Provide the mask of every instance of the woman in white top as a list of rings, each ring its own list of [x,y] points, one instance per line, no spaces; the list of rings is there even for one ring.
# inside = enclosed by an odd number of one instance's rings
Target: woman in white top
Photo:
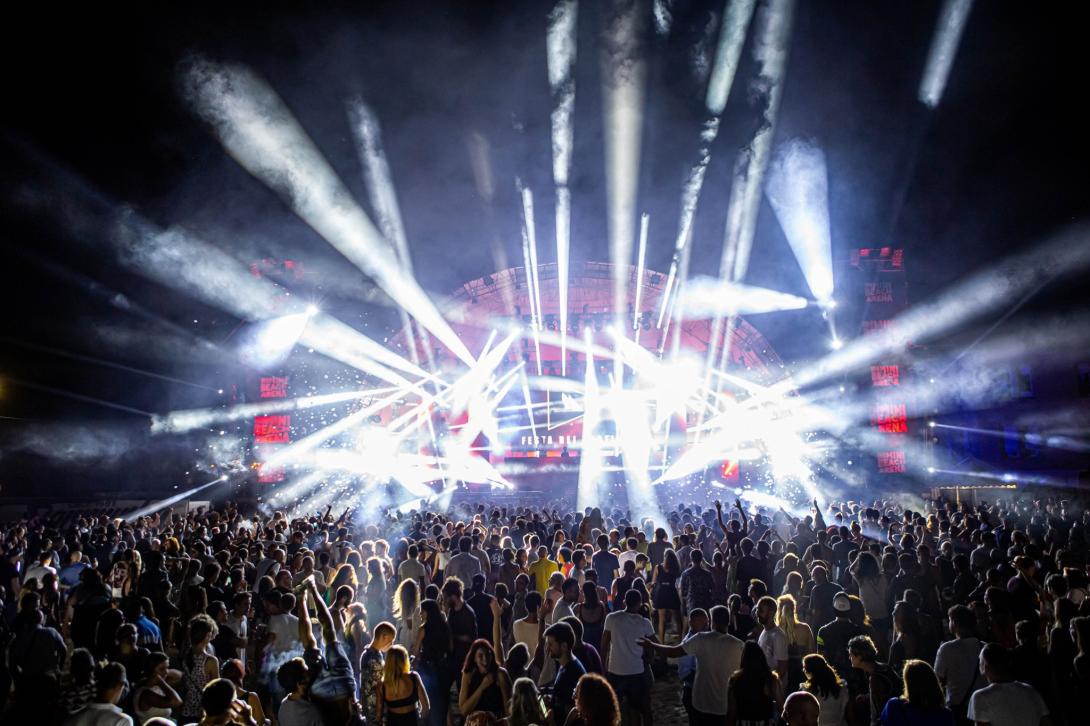
[[[409,651],[416,642],[421,620],[420,609],[420,593],[418,583],[413,578],[405,578],[394,592],[392,613],[394,618],[397,630],[395,644],[401,645]]]
[[[848,726],[847,714],[850,701],[847,685],[825,659],[821,654],[810,654],[803,659],[803,668],[806,678],[802,686],[804,690],[814,695],[820,704],[819,726]]]
[[[168,657],[160,652],[153,652],[147,656],[145,664],[144,680],[136,690],[133,699],[133,705],[138,724],[142,725],[154,717],[170,718],[172,709],[182,706],[182,697],[165,681],[168,670]]]

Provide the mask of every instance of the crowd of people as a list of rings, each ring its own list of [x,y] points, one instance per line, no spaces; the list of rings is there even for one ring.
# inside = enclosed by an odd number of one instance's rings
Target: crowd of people
[[[4,526],[0,563],[0,646],[0,719],[5,723],[94,725],[232,724],[434,726],[653,726],[657,714],[651,696],[676,687],[691,725],[894,726],[981,724],[1023,726],[1083,723],[1090,676],[1090,605],[1087,576],[1089,511],[1070,499],[1015,497],[984,503],[813,502],[807,513],[715,503],[675,507],[662,521],[640,520],[621,510],[461,504],[446,511],[320,512],[294,517],[281,512],[244,513],[232,503],[209,510],[135,517],[35,518]]]

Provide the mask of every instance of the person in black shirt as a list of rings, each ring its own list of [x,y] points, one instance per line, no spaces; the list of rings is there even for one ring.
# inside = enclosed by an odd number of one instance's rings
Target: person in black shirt
[[[483,573],[477,573],[473,578],[471,590],[466,601],[476,617],[478,635],[491,641],[493,634],[494,618],[492,612],[492,602],[496,599],[485,591],[487,576]]]
[[[571,653],[574,643],[574,632],[568,623],[560,622],[548,628],[544,633],[547,652],[549,656],[557,660],[558,666],[556,676],[551,687],[552,703],[552,712],[556,726],[563,724],[574,705],[574,693],[579,680],[586,672],[584,665]]]
[[[849,673],[851,666],[847,649],[848,643],[856,636],[865,634],[864,629],[853,623],[850,618],[852,606],[850,597],[845,593],[838,593],[833,598],[832,607],[835,617],[833,621],[819,628],[816,639],[818,650],[838,673],[845,674]]]
[[[463,599],[463,584],[457,577],[448,577],[441,588],[446,608],[448,621],[453,636],[453,663],[457,666],[463,663],[473,642],[478,636],[478,621],[475,611]]]

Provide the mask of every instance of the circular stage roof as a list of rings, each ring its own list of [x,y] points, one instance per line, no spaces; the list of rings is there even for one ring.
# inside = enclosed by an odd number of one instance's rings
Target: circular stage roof
[[[537,363],[537,351],[531,340],[531,292],[524,267],[513,267],[465,283],[439,304],[441,312],[471,351],[479,354],[493,330],[507,330],[513,323],[523,325],[526,331],[521,341],[512,346],[510,356],[521,356],[529,363]],[[644,270],[638,280],[636,267],[629,266],[625,316],[628,325],[632,325],[638,291],[640,332],[636,342],[654,353],[676,344],[683,350],[695,353],[706,353],[712,334],[712,322],[708,320],[689,320],[657,326],[667,275],[653,270]],[[603,330],[614,321],[611,286],[613,266],[610,262],[572,262],[568,284],[568,336],[581,339],[586,328],[592,328],[595,344],[611,348],[610,338]],[[734,318],[733,327],[722,336],[728,338],[731,367],[748,371],[751,378],[766,384],[782,379],[786,373],[781,359],[760,332],[743,318]],[[560,313],[556,263],[538,265],[542,328],[559,334]],[[541,342],[540,349],[542,368],[549,374],[560,375],[560,345]],[[436,363],[442,366],[456,364],[456,359],[433,337],[429,336]],[[408,332],[403,329],[388,344],[403,355],[409,356]],[[418,326],[415,339],[418,359],[426,360],[426,353]],[[582,359],[582,354],[568,349],[567,354],[571,360]],[[722,339],[716,349],[723,351]]]

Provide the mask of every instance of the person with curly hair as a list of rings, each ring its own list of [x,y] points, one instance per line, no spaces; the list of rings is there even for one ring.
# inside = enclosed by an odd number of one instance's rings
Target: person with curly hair
[[[607,680],[598,674],[583,674],[577,684],[575,694],[575,705],[566,717],[565,726],[619,726],[621,720],[620,707],[616,694]]]

